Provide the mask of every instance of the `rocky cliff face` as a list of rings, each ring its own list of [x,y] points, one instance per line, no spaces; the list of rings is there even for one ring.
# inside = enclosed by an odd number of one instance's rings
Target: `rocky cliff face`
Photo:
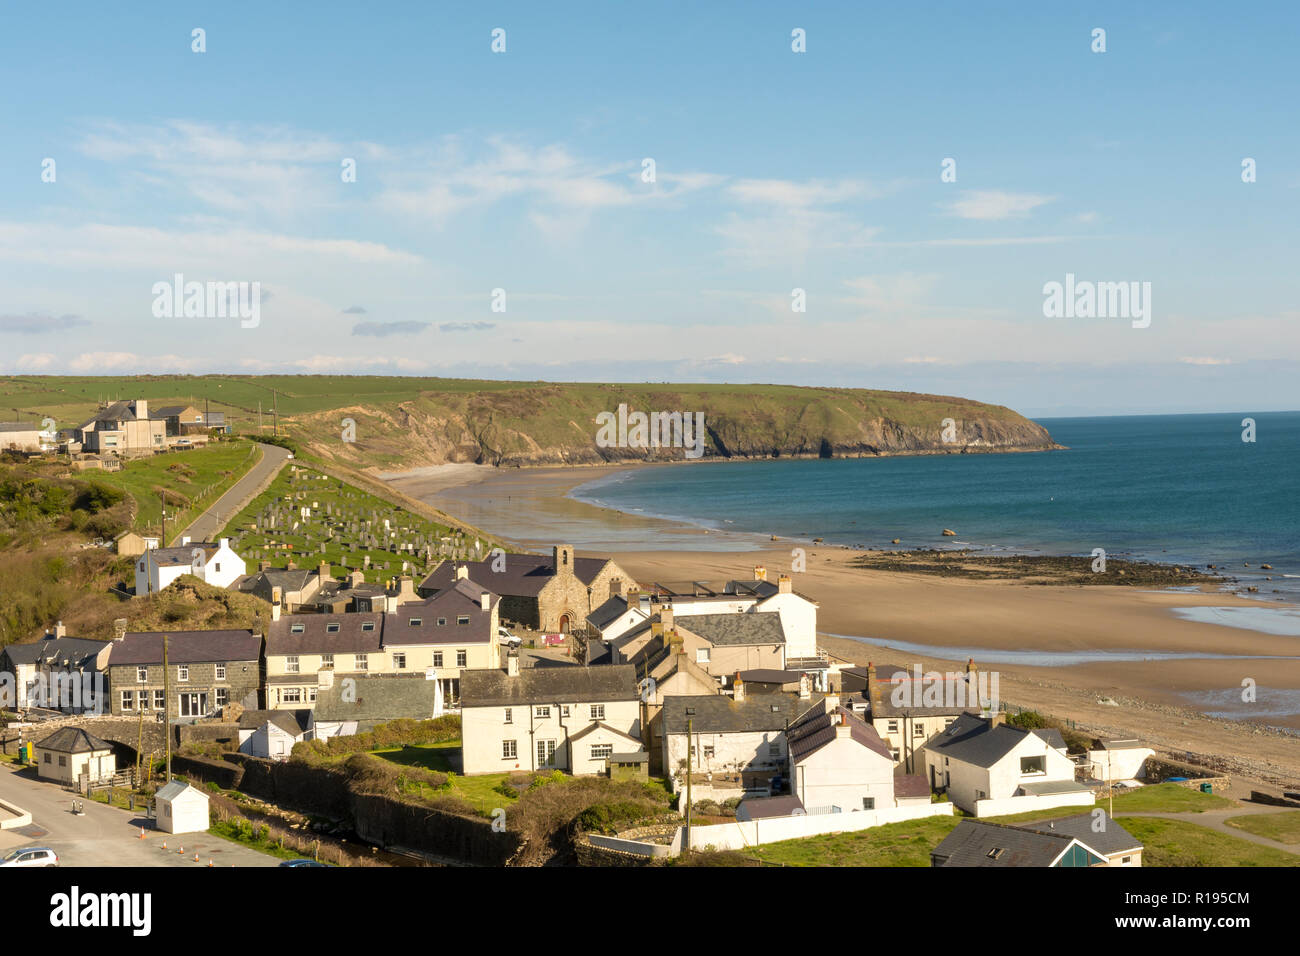
[[[958,398],[858,390],[760,386],[731,388],[555,385],[546,384],[513,390],[432,396],[394,406],[357,406],[312,416],[295,424],[312,451],[357,467],[390,470],[448,463],[475,463],[506,467],[572,465],[707,458],[851,457],[1037,451],[1059,448],[1044,428],[1008,409]],[[697,442],[689,425],[676,431],[673,420],[652,419],[660,445],[655,448],[648,419],[638,433],[636,413],[677,412],[689,423],[703,418],[703,442]],[[356,421],[356,442],[342,443],[332,422],[344,415]]]

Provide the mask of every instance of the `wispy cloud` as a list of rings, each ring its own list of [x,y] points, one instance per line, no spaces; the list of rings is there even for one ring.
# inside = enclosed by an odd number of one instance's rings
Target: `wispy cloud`
[[[385,337],[400,334],[415,334],[429,328],[431,324],[427,322],[411,321],[377,322],[359,322],[352,328],[352,335],[359,336]]]
[[[87,320],[77,315],[67,314],[56,316],[45,313],[28,313],[23,315],[8,314],[0,316],[0,333],[12,333],[30,335],[37,335],[63,331],[78,327],[91,325]]]
[[[480,331],[489,330],[495,327],[495,323],[480,321],[466,322],[443,323],[438,326],[440,332],[448,333],[453,332]]]
[[[960,199],[945,205],[950,212],[960,218],[987,221],[1001,220],[1025,216],[1034,209],[1052,201],[1057,197],[1026,193],[1015,193],[995,190],[967,191]]]

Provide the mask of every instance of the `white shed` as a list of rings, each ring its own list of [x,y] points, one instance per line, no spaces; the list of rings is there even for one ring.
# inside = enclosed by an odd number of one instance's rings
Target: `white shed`
[[[209,800],[207,795],[187,783],[174,780],[158,790],[155,796],[156,822],[158,829],[171,833],[203,832],[209,829]]]

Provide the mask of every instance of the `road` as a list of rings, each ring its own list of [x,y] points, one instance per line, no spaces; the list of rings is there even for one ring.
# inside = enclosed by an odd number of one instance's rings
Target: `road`
[[[289,451],[278,446],[260,443],[263,454],[262,458],[224,494],[187,527],[172,539],[176,541],[187,534],[193,542],[213,541],[220,530],[272,482],[289,457]]]
[[[0,765],[0,798],[32,813],[33,826],[20,830],[0,830],[0,856],[19,846],[34,845],[51,847],[59,857],[59,866],[90,867],[153,866],[207,868],[209,861],[220,867],[278,866],[278,859],[208,833],[172,835],[156,831],[142,814],[84,800],[84,815],[74,815],[70,812],[73,795],[59,786],[30,778],[30,771],[16,772],[8,764]],[[140,826],[145,826],[146,839],[140,839]],[[184,845],[184,856],[176,851]],[[200,862],[193,862],[196,851]],[[168,850],[161,849],[165,840]]]

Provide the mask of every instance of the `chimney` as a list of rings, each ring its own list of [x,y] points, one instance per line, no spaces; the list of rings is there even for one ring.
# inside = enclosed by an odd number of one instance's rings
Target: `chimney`
[[[664,626],[661,618],[651,620],[650,625],[652,637],[662,637],[664,633]]]
[[[745,691],[744,682],[741,678],[738,671],[733,681],[733,698],[735,702],[743,702],[745,699]]]
[[[330,579],[332,574],[330,564],[327,562],[321,562],[318,567],[317,572],[319,583],[324,584],[326,580]]]
[[[618,578],[611,578],[610,583],[610,598],[619,597],[622,593],[622,581]]]
[[[328,688],[332,687],[334,683],[335,673],[333,669],[320,669],[317,674],[318,688]]]
[[[665,631],[669,631],[674,630],[674,613],[671,605],[666,604],[661,606],[659,613],[659,617]]]
[[[364,571],[359,570],[354,570],[348,574],[349,587],[357,587],[363,585],[365,581]]]
[[[798,695],[801,700],[809,700],[811,696],[811,677],[806,673],[800,675],[799,684],[799,688]]]
[[[149,417],[149,412],[148,401],[137,399],[134,403],[134,412],[138,420],[147,420]]]
[[[271,590],[271,617],[272,621],[278,621],[281,615],[282,591],[280,587],[273,587]]]
[[[835,733],[837,738],[843,738],[851,736],[851,728],[848,722],[848,715],[842,710],[832,716],[835,726]]]
[[[397,591],[399,603],[407,603],[416,600],[417,596],[414,587],[412,575],[401,575],[397,580]]]
[[[287,571],[298,571],[298,561],[291,561],[283,567]]]
[[[994,712],[984,718],[990,730],[1001,725],[1005,722],[1005,714],[1001,712]]]
[[[506,670],[509,677],[519,677],[519,656],[517,650],[511,649],[507,654],[507,659]]]
[[[491,594],[486,591],[482,591],[480,595],[480,609],[485,612],[490,611],[491,607]]]
[[[271,618],[272,622],[279,621],[281,616],[281,607],[279,603],[274,603],[271,607]]]
[[[58,621],[54,628],[54,638],[62,638],[66,636],[66,629],[62,621]]]
[[[637,587],[630,587],[625,596],[628,609],[634,609],[640,606],[641,590]]]
[[[229,538],[220,538],[219,541],[219,547],[222,549],[229,549]]]
[[[258,566],[259,571],[265,572],[271,569],[271,561],[268,559],[263,559],[259,561]]]
[[[755,581],[767,581],[767,574],[765,566],[755,566],[753,570],[754,578]]]
[[[468,569],[467,565],[460,565],[455,568],[456,575],[455,579],[458,581],[463,580],[468,580]]]
[[[778,579],[778,592],[784,594],[792,593],[792,580],[789,575],[781,574]]]

